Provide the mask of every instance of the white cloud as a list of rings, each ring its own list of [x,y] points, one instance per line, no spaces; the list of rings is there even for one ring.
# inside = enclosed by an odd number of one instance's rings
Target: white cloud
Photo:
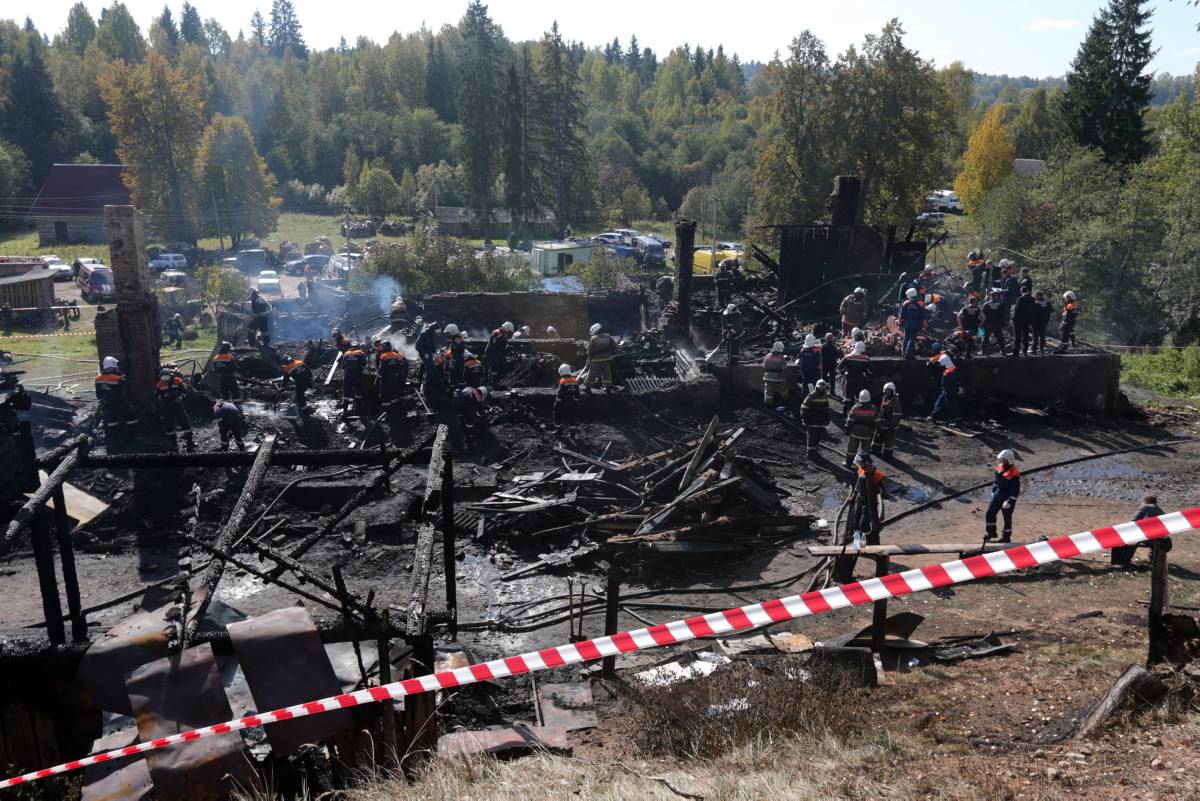
[[[1026,26],[1026,30],[1031,31],[1056,30],[1063,30],[1076,28],[1079,24],[1078,20],[1069,18],[1041,18],[1033,21]]]

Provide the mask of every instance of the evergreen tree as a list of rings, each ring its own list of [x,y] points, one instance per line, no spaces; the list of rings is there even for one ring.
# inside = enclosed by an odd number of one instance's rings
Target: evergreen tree
[[[152,28],[157,27],[161,32],[167,45],[173,49],[177,49],[179,43],[180,37],[179,31],[174,21],[172,13],[169,6],[164,5],[162,13],[153,23]]]
[[[1152,146],[1143,117],[1152,99],[1151,76],[1145,72],[1156,51],[1152,48],[1151,31],[1147,26],[1152,15],[1146,0],[1109,0],[1108,6],[1097,15],[1071,66],[1060,106],[1059,123],[1063,135],[1081,146],[1098,148],[1108,162],[1115,164],[1137,163],[1149,153]]]
[[[427,105],[435,110],[443,121],[450,123],[457,121],[455,97],[454,75],[443,40],[430,38],[427,45],[426,88],[425,97]]]
[[[572,219],[579,219],[588,204],[590,182],[587,167],[587,151],[584,135],[584,120],[586,112],[578,82],[578,74],[571,64],[556,21],[543,39],[539,63],[534,123],[536,151],[538,155],[539,194],[555,211],[559,237],[564,236],[564,226]]]
[[[641,53],[636,34],[631,34],[625,61],[625,65],[632,73],[638,74],[640,66]]]
[[[65,30],[61,36],[61,44],[68,48],[78,55],[82,56],[95,36],[97,31],[96,23],[86,7],[82,2],[77,2],[69,11]]]
[[[307,56],[307,49],[301,33],[301,26],[291,0],[274,0],[272,5],[270,27],[268,38],[269,49],[274,57],[281,58],[289,49],[296,57],[303,58]]]
[[[250,22],[251,32],[251,40],[260,46],[265,47],[267,42],[266,31],[266,25],[260,10],[255,9]]]
[[[498,142],[495,132],[502,121],[499,97],[499,32],[481,0],[472,0],[460,27],[463,39],[463,49],[461,57],[461,79],[458,92],[458,116],[462,131],[462,163],[465,169],[467,202],[479,222],[488,221],[492,206],[491,192],[498,172]]]
[[[182,7],[179,31],[181,39],[185,42],[198,45],[206,48],[208,44],[202,20],[196,8],[185,0]]]
[[[31,175],[34,184],[39,185],[59,155],[58,136],[65,116],[46,62],[44,44],[39,34],[26,32],[21,34],[9,64],[7,92],[0,93],[0,139],[7,139],[23,152],[32,168]]]
[[[535,161],[532,151],[530,117],[536,78],[531,47],[527,42],[520,50],[514,63],[509,66],[505,99],[506,113],[504,132],[504,144],[505,206],[511,213],[514,221],[527,221],[530,214],[536,211],[538,205],[535,196]]]
[[[128,64],[139,63],[144,59],[146,52],[146,43],[136,22],[124,4],[118,0],[101,12],[96,35],[96,42],[101,51],[110,60],[122,59]]]

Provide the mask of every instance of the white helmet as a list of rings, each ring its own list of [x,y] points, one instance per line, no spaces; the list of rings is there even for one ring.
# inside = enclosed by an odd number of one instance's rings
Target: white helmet
[[[914,299],[918,297],[918,292],[916,288],[910,288],[906,290],[905,294],[908,299]]]
[[[816,339],[814,335],[810,333],[805,336],[804,345],[805,349],[815,347],[816,343]]]
[[[564,363],[559,366],[558,370],[558,374],[565,377],[566,376],[571,375],[572,371],[571,367],[568,363]]]
[[[119,364],[117,359],[112,356],[105,356],[102,361],[102,369],[106,370],[113,369],[117,369]]]
[[[1014,451],[1010,449],[1004,449],[997,456],[998,460],[1003,463],[1013,463],[1016,457]]]
[[[602,329],[601,323],[596,323],[591,326],[589,330],[591,335],[594,336],[600,333]]]
[[[455,324],[447,324],[444,329],[444,333],[448,336],[452,336],[459,335],[460,331],[459,327]]]
[[[527,336],[531,336],[531,330],[530,326],[526,325],[521,327],[521,331]]]
[[[557,329],[553,326],[547,326],[546,331],[547,338],[558,338],[558,333]]]
[[[819,379],[816,383],[816,388],[823,391],[828,389],[828,383],[823,379]]]
[[[934,264],[930,263],[926,263],[925,267],[925,271],[929,272],[933,272],[936,268]]]
[[[868,390],[864,389],[859,392],[858,397],[858,401],[862,403],[867,403],[871,401],[871,395]]]
[[[1068,291],[1063,294],[1063,299],[1067,301],[1074,301],[1076,298],[1074,291]]]
[[[490,395],[491,390],[485,386],[480,389],[482,397],[486,400]]]
[[[504,331],[510,334],[514,332],[514,323],[506,321],[501,326]]]
[[[728,314],[732,314],[737,312],[737,305],[731,303],[726,306],[725,313]]]
[[[862,333],[860,327],[853,327],[851,333],[851,337],[855,339]]]
[[[883,387],[883,391],[896,391],[896,385],[892,382],[887,382]]]
[[[854,344],[853,353],[856,355],[861,355],[865,354],[866,348],[865,342],[858,341]]]
[[[954,365],[953,361],[949,354],[945,353],[942,353],[938,360],[938,364],[947,369],[953,367]]]
[[[777,353],[784,353],[784,343],[781,341],[774,341],[772,348],[772,352]]]
[[[1001,259],[998,265],[1001,269],[1005,269],[1010,266],[1011,263],[1009,259],[1005,258]]]
[[[853,292],[853,294],[865,294],[865,289],[862,287],[856,287]]]

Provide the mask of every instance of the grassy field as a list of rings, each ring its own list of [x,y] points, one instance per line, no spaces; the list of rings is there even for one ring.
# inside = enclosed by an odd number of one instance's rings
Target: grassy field
[[[1138,387],[1174,397],[1182,398],[1194,402],[1200,402],[1200,346],[1193,345],[1183,349],[1165,349],[1155,353],[1123,353],[1121,357],[1122,381]]]

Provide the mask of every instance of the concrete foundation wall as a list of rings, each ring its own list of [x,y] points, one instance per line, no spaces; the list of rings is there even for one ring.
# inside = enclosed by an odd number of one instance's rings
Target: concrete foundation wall
[[[964,397],[993,397],[1015,403],[1050,404],[1060,402],[1075,406],[1113,409],[1119,394],[1120,355],[1108,353],[1070,353],[1022,358],[991,356],[958,361]],[[900,357],[874,357],[872,363],[871,392],[878,399],[884,383],[893,381],[907,404],[919,398],[931,403],[936,394],[934,376],[941,374],[931,369],[926,358],[907,360]],[[762,395],[762,369],[760,364],[739,364],[733,368],[733,382],[736,393]],[[794,387],[796,368],[788,367],[787,376]]]

